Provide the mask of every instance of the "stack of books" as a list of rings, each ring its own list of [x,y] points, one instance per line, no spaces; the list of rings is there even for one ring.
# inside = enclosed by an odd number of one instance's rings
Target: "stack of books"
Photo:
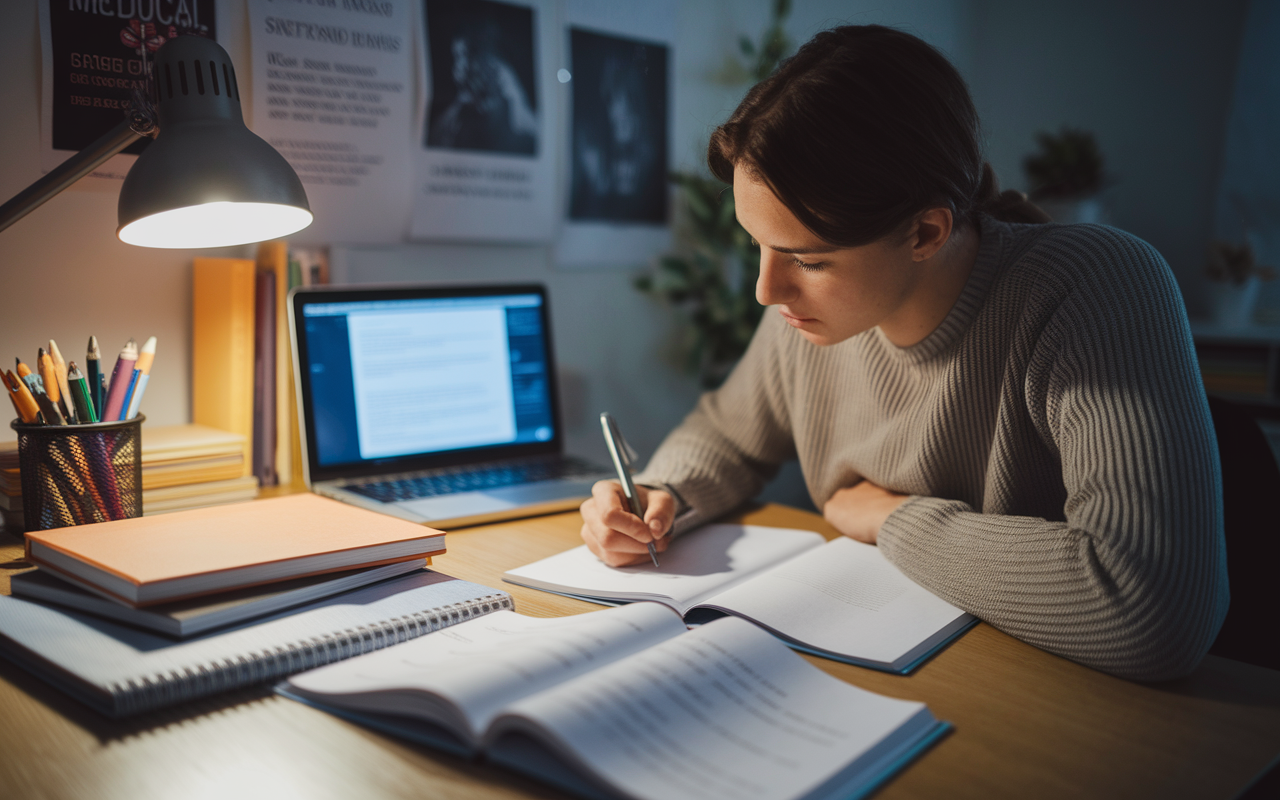
[[[511,604],[509,594],[427,571],[432,556],[445,552],[443,532],[308,494],[26,534],[26,559],[39,568],[11,577],[12,596],[0,596],[0,653],[111,715],[132,713],[276,677],[399,642]]]
[[[22,526],[21,484],[18,463],[17,441],[0,442],[0,519],[3,523],[5,530],[21,530]]]
[[[150,515],[251,500],[258,495],[258,480],[247,472],[247,439],[243,435],[196,424],[143,427],[141,464],[143,493],[143,514]],[[23,508],[17,442],[0,443],[0,509],[4,515],[5,529],[12,532],[23,530]]]
[[[197,424],[144,427],[142,438],[142,460],[143,510],[146,515],[238,502],[255,498],[258,492],[257,478],[247,474],[246,463],[247,440],[244,435]]]

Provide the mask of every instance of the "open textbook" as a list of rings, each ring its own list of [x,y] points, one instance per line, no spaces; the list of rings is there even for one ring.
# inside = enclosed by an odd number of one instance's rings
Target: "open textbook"
[[[654,603],[637,603],[623,608],[545,620],[502,611],[388,649],[295,676],[277,688],[281,694],[384,731],[459,754],[477,755],[587,797],[625,797],[639,800],[858,797],[900,768],[949,728],[920,703],[887,698],[844,683],[814,667],[758,628],[735,618],[722,619],[689,631],[673,611]]]
[[[704,527],[676,539],[662,557],[659,569],[648,563],[617,569],[601,563],[584,545],[503,574],[506,582],[607,604],[651,599],[672,607],[694,625],[731,613],[762,626],[797,649],[863,666],[895,672],[908,672],[975,622],[975,618],[932,594],[901,573],[876,547],[842,537],[829,542],[815,532],[757,526],[718,524]]]

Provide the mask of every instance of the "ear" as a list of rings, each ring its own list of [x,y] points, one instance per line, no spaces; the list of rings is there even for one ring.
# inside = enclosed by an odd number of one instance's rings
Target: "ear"
[[[926,209],[917,219],[911,236],[913,261],[919,262],[931,258],[948,242],[955,226],[951,209],[943,207]]]

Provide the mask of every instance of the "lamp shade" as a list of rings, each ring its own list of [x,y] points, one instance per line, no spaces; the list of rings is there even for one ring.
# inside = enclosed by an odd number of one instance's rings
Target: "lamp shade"
[[[247,129],[243,120],[234,68],[225,50],[214,41],[198,36],[176,36],[157,51],[154,68],[159,134],[137,159],[122,185],[118,207],[118,238],[127,243],[158,248],[196,248],[242,244],[286,236],[308,226],[313,221],[304,187],[289,163],[265,141]]]

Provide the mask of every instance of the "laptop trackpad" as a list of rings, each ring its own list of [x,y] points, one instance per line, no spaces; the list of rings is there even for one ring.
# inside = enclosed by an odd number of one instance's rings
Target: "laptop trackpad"
[[[553,480],[500,488],[482,492],[465,492],[398,502],[397,506],[421,515],[429,519],[444,519],[503,511],[514,508],[573,497],[590,497],[592,483],[588,481],[575,481]]]

